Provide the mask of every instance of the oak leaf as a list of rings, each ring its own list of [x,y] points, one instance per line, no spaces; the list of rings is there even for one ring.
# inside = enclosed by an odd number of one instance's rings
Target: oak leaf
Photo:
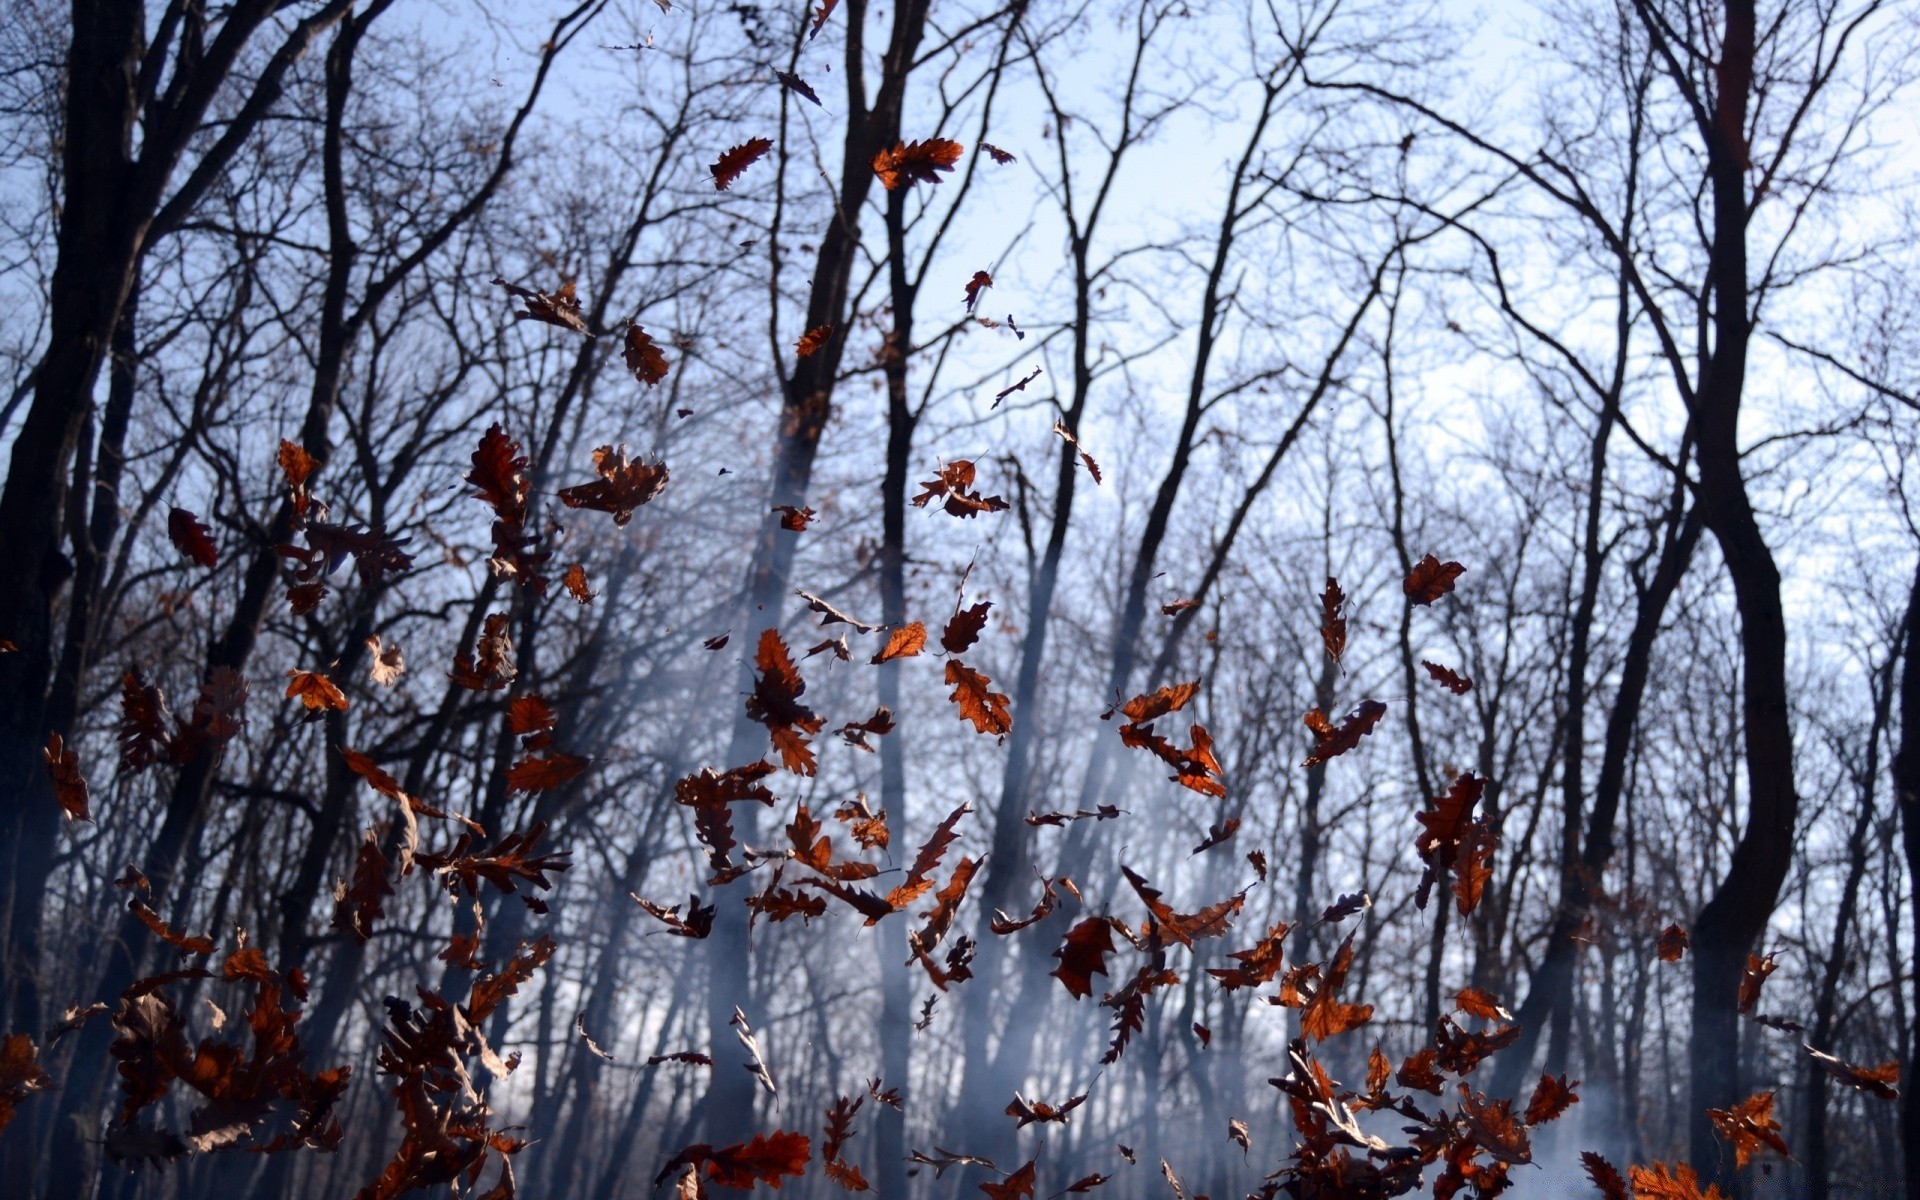
[[[61,735],[55,732],[49,734],[47,745],[43,751],[43,759],[53,786],[57,803],[70,820],[84,822],[91,821],[89,790],[76,753],[65,745]]]
[[[169,512],[168,531],[170,539],[178,550],[191,561],[204,568],[212,568],[217,562],[217,551],[209,530],[194,513],[174,506]]]
[[[711,174],[717,191],[726,191],[750,165],[772,149],[773,141],[764,137],[754,137],[725,151],[712,166]]]
[[[1427,554],[1413,567],[1403,582],[1403,592],[1414,605],[1429,605],[1453,590],[1456,581],[1467,569],[1461,564],[1453,561],[1441,562],[1434,554]]]
[[[901,658],[919,655],[926,644],[927,634],[923,623],[915,621],[889,631],[886,645],[869,660],[875,665]]]
[[[568,507],[612,513],[616,527],[624,527],[630,520],[635,510],[657,496],[667,483],[670,472],[664,463],[653,464],[629,460],[625,446],[603,445],[593,451],[594,468],[601,478],[593,482],[560,489],[559,498]]]
[[[623,339],[623,358],[626,366],[638,381],[651,388],[664,380],[670,369],[670,363],[657,343],[638,323],[629,325]]]
[[[960,718],[971,723],[977,732],[1004,736],[1012,729],[1012,719],[1008,707],[1009,697],[990,688],[991,680],[985,675],[968,667],[958,659],[948,659],[945,670],[946,682],[955,688],[949,699],[958,707]]]
[[[965,149],[959,142],[937,137],[922,141],[900,142],[875,154],[871,162],[872,168],[886,190],[891,191],[920,182],[939,184],[941,173],[950,172]]]

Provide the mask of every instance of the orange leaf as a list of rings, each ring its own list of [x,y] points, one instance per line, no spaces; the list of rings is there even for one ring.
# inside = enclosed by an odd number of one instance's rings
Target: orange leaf
[[[609,444],[593,451],[594,468],[601,478],[593,482],[561,489],[557,495],[567,507],[609,512],[613,515],[615,525],[625,527],[636,509],[653,499],[666,485],[670,473],[664,463],[654,464],[629,460],[624,445],[617,451]]]
[[[347,697],[323,673],[294,670],[288,670],[290,682],[285,693],[286,698],[298,698],[308,711],[330,710],[343,712],[349,705]]]
[[[915,621],[890,631],[886,645],[869,661],[876,665],[896,659],[919,655],[924,647],[927,636],[923,623]]]
[[[900,142],[875,154],[871,163],[874,172],[888,192],[918,182],[939,183],[941,173],[950,172],[965,148],[956,141],[936,137],[924,141]]]
[[[568,567],[562,578],[563,585],[570,596],[582,605],[591,605],[596,595],[589,585],[583,564],[575,563]]]
[[[1660,934],[1657,945],[1657,956],[1660,961],[1670,963],[1679,962],[1684,956],[1690,945],[1690,938],[1687,930],[1677,923],[1670,925]]]
[[[824,347],[831,336],[834,326],[829,323],[817,326],[805,332],[795,344],[796,357],[808,357]]]
[[[949,659],[946,666],[946,682],[955,686],[950,698],[958,707],[961,719],[971,722],[977,732],[1004,736],[1013,728],[1008,706],[1009,696],[990,690],[990,678],[968,667],[957,659]]]

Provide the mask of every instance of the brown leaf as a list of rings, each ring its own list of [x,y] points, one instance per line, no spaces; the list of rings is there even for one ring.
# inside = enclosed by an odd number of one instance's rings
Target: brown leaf
[[[1898,1101],[1899,1092],[1896,1086],[1900,1078],[1900,1063],[1896,1060],[1888,1060],[1875,1067],[1859,1067],[1814,1049],[1810,1046],[1803,1046],[1816,1066],[1844,1085],[1869,1093],[1883,1100]]]
[[[1354,748],[1362,738],[1373,730],[1387,710],[1385,703],[1369,699],[1363,701],[1347,715],[1339,726],[1335,727],[1318,707],[1310,709],[1302,719],[1313,735],[1315,743],[1302,765],[1313,766],[1325,762]]]
[[[612,445],[604,445],[593,451],[593,462],[600,479],[590,483],[559,489],[559,498],[568,507],[612,513],[616,526],[623,527],[629,522],[635,510],[657,496],[668,481],[669,471],[664,463],[654,464],[629,460],[624,445],[617,450]]]
[[[507,774],[508,792],[525,792],[548,791],[563,785],[583,772],[589,764],[589,759],[575,755],[554,752],[536,756],[529,756],[513,764]]]
[[[870,165],[886,190],[890,191],[919,182],[940,183],[940,173],[950,172],[965,149],[959,142],[936,137],[924,141],[900,142],[875,154]]]
[[[776,79],[787,89],[812,102],[817,106],[822,106],[819,96],[807,82],[796,74],[775,70],[773,73]]]
[[[167,728],[168,713],[163,695],[157,686],[148,685],[137,670],[129,670],[123,675],[121,700],[122,714],[119,726],[120,768],[122,772],[138,772],[158,761],[167,751],[170,740]]]
[[[59,806],[70,820],[86,822],[91,821],[88,785],[80,768],[77,754],[65,746],[61,734],[50,732],[43,756]]]
[[[1684,1163],[1671,1166],[1657,1162],[1647,1166],[1630,1166],[1629,1173],[1632,1200],[1723,1200],[1723,1195],[1716,1186],[1710,1185],[1702,1193],[1694,1168]]]
[[[289,492],[289,500],[298,516],[305,518],[312,503],[306,485],[318,463],[301,445],[282,439],[278,445],[277,460]]]
[[[872,716],[863,721],[849,723],[836,730],[848,743],[871,753],[874,747],[867,740],[868,736],[883,736],[892,732],[896,726],[891,712],[886,706],[880,706]]]
[[[1529,1100],[1524,1119],[1529,1126],[1542,1124],[1555,1120],[1580,1099],[1576,1091],[1578,1080],[1570,1084],[1564,1075],[1557,1077],[1543,1074]]]
[[[976,309],[981,292],[993,286],[993,279],[988,272],[981,270],[975,272],[965,286],[965,311],[971,316]]]
[[[956,460],[940,468],[934,479],[924,481],[919,485],[923,490],[910,500],[915,507],[925,507],[935,498],[943,498],[942,508],[950,515],[961,518],[970,518],[980,513],[1004,511],[1009,507],[1000,496],[983,496],[974,490],[976,474],[975,464],[968,460]]]
[[[208,937],[181,934],[173,929],[149,907],[137,898],[130,898],[127,909],[144,925],[165,943],[174,947],[184,954],[211,954],[216,944]]]
[[[1589,1177],[1602,1194],[1603,1200],[1630,1200],[1626,1182],[1612,1164],[1602,1156],[1592,1151],[1583,1151],[1580,1156]]]
[[[1776,955],[1770,952],[1763,957],[1750,953],[1738,988],[1737,1009],[1740,1013],[1749,1013],[1757,1002],[1764,982],[1777,968]]]
[[[1326,655],[1336,662],[1340,660],[1346,647],[1347,637],[1347,624],[1344,612],[1346,598],[1336,578],[1328,575],[1321,599],[1322,609],[1321,635]]]
[[[991,158],[996,164],[1005,165],[1017,161],[1016,156],[990,143],[983,142],[979,144],[980,149],[988,153]]]
[[[1659,961],[1671,963],[1678,962],[1683,958],[1690,945],[1690,938],[1687,930],[1677,923],[1671,924],[1662,931],[1657,942],[1657,956]]]
[[[1234,836],[1242,823],[1239,817],[1229,817],[1222,824],[1210,825],[1207,837],[1191,851],[1191,855],[1197,855],[1223,844]]]
[[[774,628],[762,631],[756,654],[755,688],[746,701],[747,716],[767,727],[773,745],[787,770],[810,777],[815,773],[817,762],[808,742],[824,725],[824,719],[797,699],[806,691],[806,685],[792,661],[787,647]]]
[[[212,568],[217,562],[217,552],[209,530],[194,513],[174,506],[169,512],[168,531],[170,539],[178,550],[191,561],[204,568]]]
[[[955,686],[950,698],[958,708],[961,719],[970,722],[979,733],[1004,736],[1012,729],[1012,719],[1008,708],[1009,696],[990,690],[991,680],[983,674],[973,670],[957,659],[948,659],[946,666],[946,683]]]
[[[968,608],[957,611],[946,624],[941,636],[941,645],[949,654],[962,654],[974,645],[985,626],[991,605],[991,601],[983,601]]]
[[[40,1067],[38,1048],[30,1036],[23,1034],[8,1034],[0,1044],[0,1133],[10,1124],[18,1106],[34,1093],[54,1086],[52,1078]]]
[[[1076,436],[1061,419],[1056,419],[1051,431],[1063,439],[1077,452],[1080,462],[1088,471],[1094,482],[1099,485],[1103,478],[1101,469],[1096,461],[1085,449]],[[1025,384],[1038,375],[1037,367],[1035,373],[1023,380],[1015,387],[1001,393],[995,403],[1014,390],[1024,390]]]
[[[750,165],[772,149],[773,141],[764,137],[754,137],[725,151],[712,166],[711,173],[717,191],[726,191]]]
[[[1403,582],[1403,591],[1414,605],[1429,605],[1453,590],[1456,581],[1466,569],[1461,563],[1450,561],[1443,563],[1434,555],[1428,554],[1413,567]]]
[[[1013,1101],[1005,1108],[1006,1115],[1016,1118],[1018,1129],[1037,1123],[1056,1123],[1064,1125],[1070,1122],[1070,1112],[1087,1101],[1087,1093],[1072,1097],[1057,1106],[1044,1101],[1027,1101],[1016,1091]]]
[[[557,291],[549,295],[495,277],[492,282],[507,289],[509,293],[523,301],[526,307],[513,313],[516,321],[531,319],[583,334],[591,333],[580,307],[573,280],[565,281]]]
[[[1474,685],[1472,680],[1461,675],[1449,668],[1423,659],[1421,665],[1432,678],[1448,691],[1456,695],[1463,695],[1472,690]]]
[[[903,910],[932,888],[932,875],[937,869],[946,850],[958,838],[957,827],[959,821],[973,810],[970,804],[964,803],[951,811],[940,823],[919,850],[905,880],[888,894],[886,902],[893,911]]]
[[[1513,1020],[1512,1014],[1500,1005],[1496,997],[1482,989],[1470,987],[1456,993],[1456,1005],[1459,1010],[1486,1021],[1498,1023]]]
[[[1036,1177],[1036,1161],[1029,1161],[1002,1181],[996,1182],[989,1181],[979,1185],[979,1190],[987,1194],[991,1200],[1024,1200],[1033,1196]]]
[[[655,340],[638,324],[632,324],[627,328],[623,341],[623,356],[625,364],[637,380],[651,388],[664,380],[670,369],[670,363]]]
[[[1088,918],[1075,925],[1067,934],[1062,944],[1053,954],[1061,964],[1049,974],[1061,981],[1071,995],[1077,999],[1089,997],[1092,992],[1091,975],[1106,975],[1105,955],[1113,951],[1112,930],[1105,918]]]
[[[709,937],[717,909],[713,905],[701,906],[697,896],[689,896],[687,916],[683,919],[679,914],[679,905],[662,906],[629,892],[630,897],[644,910],[667,926],[670,933],[676,936],[698,939]]]
[[[1276,976],[1283,961],[1283,943],[1291,927],[1287,922],[1275,922],[1257,944],[1248,950],[1232,952],[1228,957],[1239,961],[1242,965],[1229,968],[1208,968],[1207,973],[1218,980],[1223,989],[1231,991],[1241,987],[1258,987],[1270,981]]]
[[[1321,982],[1301,1013],[1301,1030],[1304,1036],[1319,1041],[1351,1030],[1371,1020],[1373,1009],[1372,1005],[1339,1003],[1337,994],[1349,971],[1353,960],[1352,934],[1348,935],[1340,947]]]

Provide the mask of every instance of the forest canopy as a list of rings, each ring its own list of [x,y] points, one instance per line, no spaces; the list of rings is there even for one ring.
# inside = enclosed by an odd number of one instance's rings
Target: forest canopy
[[[1568,0],[1479,8],[1356,0],[711,4],[697,0],[20,2],[0,30],[0,563],[0,1192],[50,1200],[473,1197],[954,1196],[1817,1198],[1920,1195],[1920,666],[1920,234],[1919,9],[1900,0]]]

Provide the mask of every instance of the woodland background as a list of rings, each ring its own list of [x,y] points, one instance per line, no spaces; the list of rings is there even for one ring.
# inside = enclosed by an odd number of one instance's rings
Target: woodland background
[[[9,1196],[371,1196],[432,1123],[375,1060],[397,1009],[525,971],[484,1016],[470,1095],[436,1075],[436,1111],[510,1132],[523,1195],[638,1198],[685,1146],[820,1128],[837,1097],[866,1098],[842,1155],[882,1197],[1051,1194],[1098,1173],[1111,1195],[1256,1195],[1297,1146],[1282,1078],[1302,1011],[1207,975],[1284,920],[1290,966],[1354,951],[1342,995],[1372,1004],[1372,1021],[1314,1048],[1356,1090],[1375,1044],[1400,1063],[1471,986],[1514,1010],[1519,1031],[1474,1086],[1524,1101],[1539,1072],[1580,1080],[1578,1104],[1538,1132],[1511,1195],[1592,1195],[1577,1153],[1691,1164],[1730,1195],[1920,1195],[1920,1110],[1824,1072],[1802,1043],[1854,1064],[1915,1063],[1920,813],[1919,529],[1914,7],[1880,0],[1556,0],[1484,11],[1363,0],[839,5],[234,0],[226,5],[18,1],[0,25],[0,433],[10,454],[0,510],[0,892],[9,1120],[0,1151]],[[303,972],[302,1070],[351,1065],[315,1145],[258,1154],[290,1119],[174,1083],[128,1120],[130,987],[194,965],[213,972],[157,985],[193,1042],[274,1024],[258,993]],[[720,884],[678,781],[774,757],[755,653],[777,628],[805,678],[818,771],[768,774],[774,805],[729,804],[743,879]],[[909,961],[919,909],[871,925],[785,855],[801,804],[884,894],[963,803],[936,885],[978,864],[937,955]],[[1116,957],[1091,997],[1067,995],[1054,951],[1078,921],[1144,913],[1123,863],[1185,914],[1245,891],[1230,932]],[[1421,904],[1417,817],[1471,770],[1494,847],[1478,905]],[[1128,697],[1192,679],[1199,688],[1160,734],[1203,724],[1219,761],[1188,788],[1101,715]],[[627,521],[562,502],[610,444],[671,476]],[[1704,1113],[1766,1090],[1788,1147],[1741,1168]],[[1004,695],[1010,729],[958,715],[948,618],[991,603],[964,663]],[[1370,735],[1313,767],[1303,712],[1346,713],[1367,699],[1386,705]],[[472,856],[536,825],[549,870],[502,893]],[[1173,970],[1110,1065],[1115,992],[1142,961]],[[961,145],[951,169],[885,187],[874,156],[936,137]],[[1003,508],[912,499],[958,461]],[[1450,594],[1419,604],[1402,581],[1428,553],[1466,567]],[[747,916],[777,866],[823,913]],[[863,851],[834,812],[861,799],[891,827],[887,847]],[[707,937],[685,937],[630,899],[715,908]],[[528,461],[488,477],[475,452],[495,424]],[[456,1144],[492,1188],[507,1156],[469,1128]],[[1080,1108],[1021,1128],[1003,1111],[1015,1093]],[[883,705],[897,726],[865,748],[833,732]],[[1328,578],[1344,590],[1345,654],[1322,639]],[[1757,1007],[1737,996],[1753,953],[1777,956]],[[912,620],[929,634],[921,654],[870,662]],[[739,1007],[778,1093],[740,1066]],[[1015,934],[991,929],[1052,893],[1058,908]],[[584,757],[529,789],[516,761]],[[844,1184],[815,1168],[784,1190],[824,1198]],[[770,143],[721,189],[722,153]],[[827,625],[796,589],[880,632]],[[1678,962],[1656,952],[1676,924],[1692,942]],[[972,938],[971,979],[938,985]],[[666,363],[628,349],[636,322]],[[1471,678],[1455,695],[1422,662]]]

